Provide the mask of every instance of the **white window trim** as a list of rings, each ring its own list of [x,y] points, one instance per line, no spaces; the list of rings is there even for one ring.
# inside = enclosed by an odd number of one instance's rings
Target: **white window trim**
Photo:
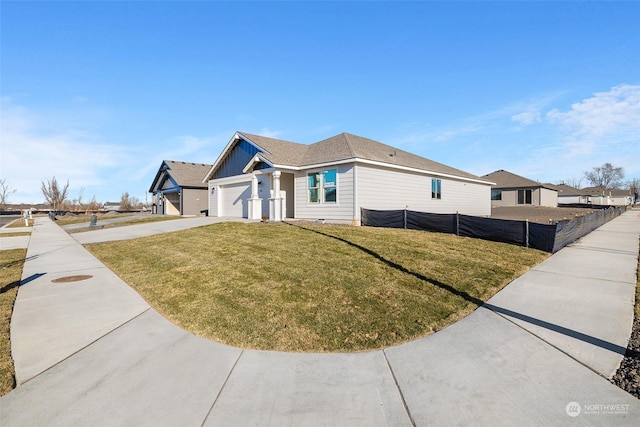
[[[339,206],[339,184],[339,168],[335,167],[331,167],[314,170],[309,170],[305,171],[306,193],[306,202],[307,206],[311,207],[332,206]],[[336,172],[335,184],[336,194],[336,202],[328,202],[324,201],[325,195],[324,188],[324,176],[323,172],[329,171],[330,170],[335,170]],[[318,189],[320,201],[316,202],[311,202],[309,196],[310,192],[309,181],[309,174],[320,174],[320,185]]]

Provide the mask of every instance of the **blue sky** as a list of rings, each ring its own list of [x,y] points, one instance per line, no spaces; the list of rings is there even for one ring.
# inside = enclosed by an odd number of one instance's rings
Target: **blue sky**
[[[43,202],[39,183],[52,177],[69,182],[71,200],[84,188],[84,199],[117,200],[125,190],[142,201],[163,159],[213,163],[236,130],[308,144],[345,132],[367,137],[477,175],[504,169],[545,183],[582,178],[584,172],[607,161],[625,169],[626,179],[640,178],[640,2],[177,2],[143,1],[61,2],[1,1],[0,6],[0,174],[16,191],[9,202]]]

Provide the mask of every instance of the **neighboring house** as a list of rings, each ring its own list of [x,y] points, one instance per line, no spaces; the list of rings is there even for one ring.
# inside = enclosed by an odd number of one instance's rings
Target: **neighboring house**
[[[623,206],[632,205],[634,197],[629,190],[620,190],[616,189],[610,190],[604,190],[598,187],[589,187],[581,190],[587,195],[587,203],[596,205],[617,206]]]
[[[568,185],[564,184],[553,185],[551,184],[544,184],[547,186],[555,189],[558,193],[558,206],[569,204],[589,204],[589,193],[584,190],[577,189]]]
[[[382,210],[391,209],[407,209],[436,213],[461,213],[469,215],[490,216],[490,182],[482,178],[366,138],[345,133],[308,145],[239,132],[236,132],[206,175],[203,182],[208,182],[209,200],[209,215],[278,220],[286,218],[321,219],[360,224],[361,208]]]
[[[103,211],[107,212],[110,211],[118,211],[121,209],[120,202],[105,202],[103,205]]]
[[[208,199],[207,184],[202,182],[205,175],[210,169],[212,165],[165,160],[160,167],[149,190],[153,195],[152,213],[163,215],[198,215],[207,209]]]
[[[540,183],[504,170],[499,170],[483,176],[482,179],[496,183],[491,187],[491,205],[496,207],[503,206],[510,206],[527,205],[538,206],[557,207],[558,201],[558,192],[549,185]]]

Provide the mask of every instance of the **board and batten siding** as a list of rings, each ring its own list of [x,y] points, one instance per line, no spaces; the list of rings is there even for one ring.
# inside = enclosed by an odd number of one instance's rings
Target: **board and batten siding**
[[[346,164],[326,167],[317,169],[311,169],[296,173],[295,178],[295,218],[302,219],[310,219],[314,220],[321,219],[350,222],[357,218],[354,217],[354,164]],[[337,169],[337,203],[310,203],[308,199],[308,173],[327,170]]]
[[[357,204],[364,209],[385,210],[407,209],[421,212],[449,214],[458,212],[465,215],[482,216],[491,216],[490,185],[481,184],[448,178],[396,170],[389,168],[358,164],[356,168],[357,180]],[[441,179],[441,199],[431,199],[431,186],[432,178]],[[359,208],[357,214],[360,219]]]

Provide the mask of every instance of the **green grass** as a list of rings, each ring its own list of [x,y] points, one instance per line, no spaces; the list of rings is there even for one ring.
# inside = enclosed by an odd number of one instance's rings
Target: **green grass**
[[[0,251],[0,397],[12,390],[15,386],[15,378],[13,361],[11,355],[10,332],[10,322],[14,304],[16,297],[26,254],[26,249],[17,249]]]
[[[548,256],[542,252],[510,245],[419,231],[345,226],[306,226],[223,223],[205,227],[127,241],[91,245],[87,248],[135,289],[156,309],[178,325],[198,335],[237,347],[289,351],[356,351],[393,345],[432,333],[462,318],[508,283]]]

